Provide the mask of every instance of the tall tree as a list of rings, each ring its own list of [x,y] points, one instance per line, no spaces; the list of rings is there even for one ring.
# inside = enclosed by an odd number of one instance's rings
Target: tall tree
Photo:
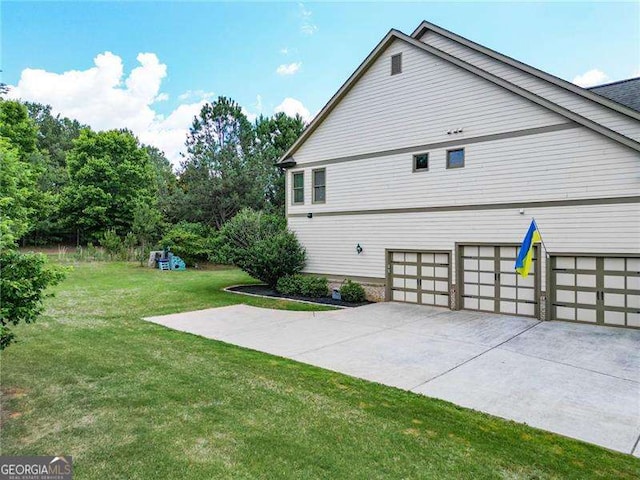
[[[285,179],[283,170],[275,165],[278,160],[293,144],[299,138],[305,127],[303,119],[298,115],[291,117],[280,111],[272,117],[260,116],[256,121],[255,127],[256,135],[256,143],[255,154],[261,162],[266,173],[266,198],[273,211],[284,214],[285,196]]]
[[[37,128],[37,148],[40,154],[34,157],[34,162],[40,172],[38,184],[43,195],[41,202],[43,208],[39,209],[39,214],[33,230],[25,240],[32,243],[41,244],[48,244],[62,240],[67,235],[60,209],[60,194],[68,182],[68,174],[66,166],[66,156],[73,147],[73,141],[78,138],[82,129],[87,127],[74,120],[59,115],[53,116],[51,106],[26,102],[27,112]]]
[[[146,150],[140,146],[137,139],[131,132],[124,130],[115,130],[95,133],[89,130],[83,130],[67,157],[69,183],[63,192],[63,209],[71,224],[85,239],[96,239],[105,231],[113,229],[118,235],[122,236],[130,231],[133,221],[134,210],[139,202],[153,202],[155,191],[155,172]]]
[[[187,156],[179,173],[179,181],[183,193],[176,197],[175,213],[183,220],[203,223],[218,229],[244,207],[261,208],[264,202],[264,195],[262,182],[263,172],[260,165],[252,154],[254,143],[254,134],[252,126],[237,103],[225,97],[219,97],[214,103],[204,105],[199,115],[194,120],[187,137]]]

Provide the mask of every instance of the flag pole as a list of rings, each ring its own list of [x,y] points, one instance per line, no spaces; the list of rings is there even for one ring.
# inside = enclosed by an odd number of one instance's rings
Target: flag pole
[[[549,257],[549,253],[542,236],[541,232],[535,219],[535,217],[532,217],[532,220],[536,227],[536,231],[537,230],[540,237],[541,243],[545,251],[546,258],[547,257]]]

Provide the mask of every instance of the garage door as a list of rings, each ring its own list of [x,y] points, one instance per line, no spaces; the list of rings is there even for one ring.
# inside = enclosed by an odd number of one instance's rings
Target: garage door
[[[540,281],[539,277],[540,265],[538,254],[539,247],[535,245],[532,267],[528,278],[523,278],[515,273],[515,262],[517,255],[518,247],[509,245],[461,245],[459,249],[459,264],[461,308],[507,314],[512,314],[537,317],[539,313],[539,301]]]
[[[451,281],[451,275],[450,256],[449,252],[427,251],[389,251],[387,267],[387,298],[394,301],[406,302],[426,305],[449,306],[449,288]]]
[[[551,315],[552,319],[631,327],[640,327],[640,257],[588,256],[552,256],[550,260],[551,274]]]

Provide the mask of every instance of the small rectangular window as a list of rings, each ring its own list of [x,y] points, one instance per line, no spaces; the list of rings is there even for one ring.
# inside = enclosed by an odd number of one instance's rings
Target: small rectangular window
[[[325,203],[326,199],[326,170],[324,169],[313,170],[313,203]]]
[[[429,157],[427,152],[423,154],[418,154],[413,156],[413,171],[424,171],[428,170],[429,164]]]
[[[292,190],[293,196],[292,203],[295,205],[300,204],[304,204],[304,172],[296,172],[292,174]]]
[[[464,155],[464,149],[457,149],[453,150],[447,150],[447,163],[446,167],[449,169],[460,168],[464,167],[465,162]]]
[[[391,75],[401,74],[402,70],[402,54],[396,54],[391,57]]]

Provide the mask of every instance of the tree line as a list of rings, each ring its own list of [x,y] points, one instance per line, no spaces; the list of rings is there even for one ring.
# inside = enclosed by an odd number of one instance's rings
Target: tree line
[[[141,144],[131,131],[124,129],[97,132],[75,120],[53,114],[50,106],[28,102],[0,100],[0,136],[10,141],[17,150],[25,171],[35,180],[25,193],[29,212],[29,228],[18,238],[22,245],[81,244],[100,241],[107,231],[123,237],[130,232],[143,233],[152,241],[176,224],[197,224],[206,229],[218,230],[241,209],[250,208],[283,215],[285,198],[283,173],[275,164],[278,159],[300,135],[305,125],[299,116],[292,118],[281,112],[269,117],[261,116],[251,123],[234,100],[220,96],[216,101],[204,105],[192,124],[185,140],[185,152],[182,162],[175,171],[163,152],[155,147]]]
[[[185,140],[186,153],[176,171],[160,149],[142,144],[128,129],[96,131],[76,120],[53,114],[50,105],[0,99],[0,287],[2,298],[0,306],[0,350],[13,342],[12,324],[34,321],[43,308],[42,302],[47,288],[64,278],[64,272],[47,264],[46,256],[20,252],[18,246],[63,244],[90,245],[98,243],[108,250],[117,250],[121,244],[137,245],[142,259],[151,246],[160,244],[181,249],[191,262],[210,259],[214,245],[223,253],[229,232],[235,231],[229,222],[239,211],[250,212],[260,221],[263,211],[269,221],[284,228],[284,173],[274,164],[300,135],[306,125],[299,116],[292,118],[282,113],[249,122],[237,102],[221,96],[216,101],[204,105],[193,121]],[[287,232],[269,236],[286,252],[291,252],[301,263],[305,252]],[[299,271],[300,265],[283,269],[277,263],[264,268],[268,271]],[[274,253],[279,250],[257,240],[255,248]],[[245,249],[244,257],[255,257],[255,251]],[[6,93],[6,88],[0,84],[0,93]]]

